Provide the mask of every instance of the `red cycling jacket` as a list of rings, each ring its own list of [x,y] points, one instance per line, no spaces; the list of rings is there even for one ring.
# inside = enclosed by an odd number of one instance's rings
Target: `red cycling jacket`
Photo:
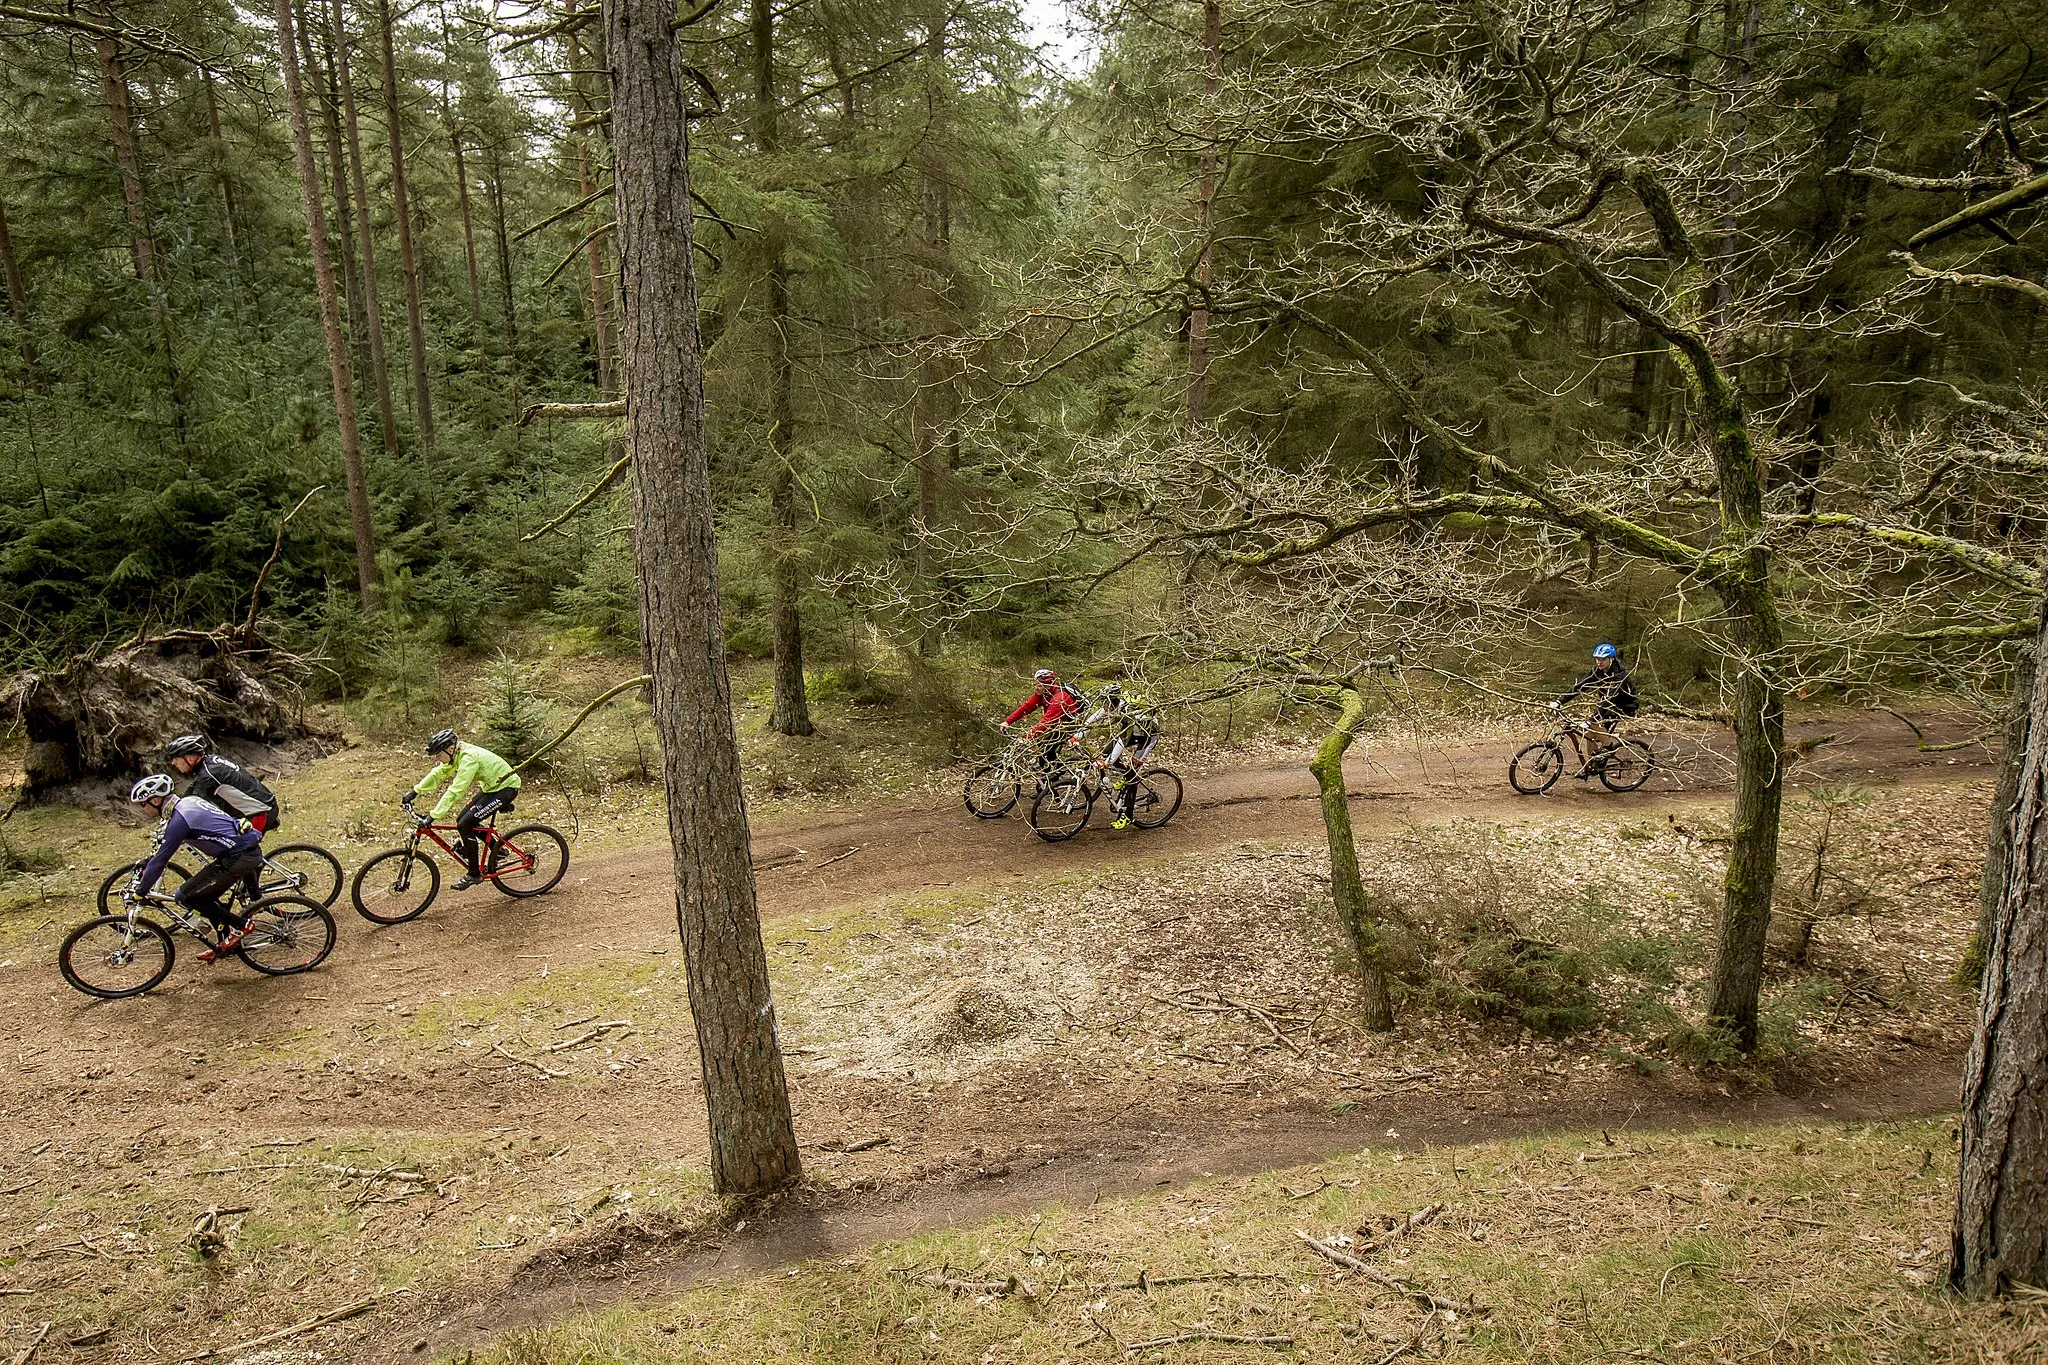
[[[1046,688],[1038,688],[1004,720],[1005,725],[1013,724],[1040,708],[1044,707],[1044,718],[1029,732],[1035,737],[1077,713],[1081,705],[1080,699],[1072,689],[1061,683],[1054,683],[1049,693]]]

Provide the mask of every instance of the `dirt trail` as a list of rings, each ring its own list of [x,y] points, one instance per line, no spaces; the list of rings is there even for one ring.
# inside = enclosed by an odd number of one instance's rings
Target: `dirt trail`
[[[51,1158],[89,1165],[154,1131],[211,1141],[348,1131],[391,1143],[525,1132],[572,1156],[532,1177],[563,1189],[599,1189],[658,1132],[665,1161],[700,1161],[705,1129],[694,1037],[672,989],[630,991],[642,1033],[621,1066],[584,1061],[575,1081],[555,1081],[490,1056],[491,1032],[460,1033],[464,1013],[506,1019],[511,1042],[522,992],[590,966],[610,982],[654,963],[674,982],[676,947],[668,851],[656,846],[578,860],[555,895],[517,904],[483,891],[445,898],[414,925],[372,929],[338,902],[341,944],[318,974],[283,981],[181,961],[163,989],[133,1002],[90,1002],[61,984],[47,951],[19,950],[0,969],[0,1046],[18,1058],[0,1125],[0,1148],[57,1144]],[[1523,1055],[1496,1082],[1367,1095],[1340,1121],[1302,1088],[1183,1077],[1162,1089],[1154,1074],[1033,1058],[956,1080],[834,1072],[794,1055],[791,1082],[808,1169],[824,1184],[866,1193],[817,1196],[713,1249],[626,1243],[609,1262],[586,1246],[551,1271],[540,1261],[439,1329],[440,1311],[408,1309],[362,1323],[380,1342],[431,1334],[458,1345],[583,1303],[664,1292],[681,1284],[1055,1200],[1134,1191],[1201,1173],[1273,1168],[1377,1141],[1393,1126],[1406,1142],[1449,1141],[1579,1125],[1672,1125],[1828,1113],[1909,1114],[1945,1107],[1954,1088],[1952,1057],[1908,1041],[1875,1065],[1835,1072],[1808,1098],[1722,1096],[1593,1070],[1570,1081]],[[1322,827],[1303,753],[1186,774],[1187,803],[1163,831],[1090,830],[1065,845],[1044,844],[1017,818],[977,822],[952,798],[906,802],[825,820],[762,821],[755,842],[763,911],[772,923],[890,897],[1103,870],[1268,841],[1316,839]],[[1540,800],[1514,796],[1503,778],[1509,743],[1473,743],[1360,757],[1348,769],[1361,836],[1457,818],[1684,820],[1726,786],[1726,763],[1696,739],[1683,765],[1642,792],[1623,796],[1569,782]],[[1980,748],[1930,753],[1896,720],[1861,720],[1798,731],[1838,736],[1799,767],[1793,785],[1840,778],[1907,784],[1986,776],[1991,762]],[[891,1143],[853,1157],[827,1145],[880,1131]],[[1968,738],[1961,720],[1927,727],[1931,743]],[[500,1283],[529,1250],[500,1258],[483,1283]]]
[[[1875,1075],[1847,1083],[1739,1093],[1711,1091],[1681,1096],[1651,1082],[1625,1081],[1561,1107],[1502,1096],[1485,1109],[1472,1097],[1414,1095],[1382,1099],[1337,1118],[1321,1110],[1191,1123],[1187,1115],[1147,1115],[1004,1159],[869,1191],[802,1191],[747,1219],[743,1230],[673,1238],[600,1236],[535,1257],[508,1286],[487,1298],[420,1308],[404,1326],[373,1344],[371,1360],[412,1359],[422,1338],[442,1355],[483,1347],[509,1331],[611,1306],[660,1302],[702,1283],[748,1278],[804,1260],[841,1256],[927,1230],[962,1227],[1043,1206],[1139,1195],[1198,1179],[1272,1172],[1374,1147],[1402,1150],[1574,1132],[1674,1131],[1708,1126],[1922,1117],[1953,1108],[1962,1054],[1923,1052]]]

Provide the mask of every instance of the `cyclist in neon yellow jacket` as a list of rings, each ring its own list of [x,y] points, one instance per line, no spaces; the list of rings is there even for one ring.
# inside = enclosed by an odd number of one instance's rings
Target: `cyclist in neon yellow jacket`
[[[454,883],[451,890],[463,891],[481,883],[477,830],[484,821],[502,811],[512,811],[522,781],[504,758],[480,746],[459,741],[454,729],[442,728],[428,738],[425,751],[440,762],[403,797],[404,807],[423,823],[444,818],[474,786],[478,789],[457,817],[458,849],[465,863],[466,875]],[[414,800],[445,782],[449,784],[429,816],[421,816],[413,810]]]

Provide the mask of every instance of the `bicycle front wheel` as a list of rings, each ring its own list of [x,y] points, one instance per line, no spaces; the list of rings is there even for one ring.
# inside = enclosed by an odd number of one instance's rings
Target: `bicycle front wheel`
[[[1020,785],[1014,771],[1006,765],[991,763],[978,768],[966,781],[963,797],[967,810],[980,819],[997,819],[1008,813],[1018,801]]]
[[[66,982],[81,992],[102,999],[127,998],[145,993],[162,982],[171,973],[176,949],[169,933],[154,922],[121,914],[98,917],[74,929],[60,946],[59,965]]]
[[[1054,842],[1070,839],[1084,828],[1091,816],[1094,794],[1088,785],[1072,772],[1064,772],[1050,777],[1034,799],[1030,814],[1030,826],[1041,839]]]
[[[371,859],[360,868],[351,882],[351,896],[355,909],[364,918],[378,924],[391,925],[409,921],[424,913],[439,891],[440,875],[436,861],[415,848],[390,850]]]
[[[235,951],[249,967],[268,975],[286,975],[309,971],[323,961],[333,947],[337,933],[334,920],[325,907],[307,897],[298,895],[275,895],[262,900],[248,912],[246,933]]]
[[[1528,745],[1513,756],[1509,770],[1509,781],[1516,791],[1526,795],[1542,794],[1555,784],[1562,773],[1564,762],[1563,752],[1555,742],[1547,740]]]
[[[1129,812],[1132,823],[1143,830],[1157,829],[1167,823],[1177,811],[1182,801],[1183,791],[1181,779],[1171,770],[1160,768],[1141,771],[1128,790]]]
[[[121,895],[126,889],[134,873],[144,865],[144,860],[136,860],[114,870],[102,883],[96,896],[101,915],[124,916],[125,910],[121,903]],[[168,864],[155,889],[168,896],[174,895],[177,890],[192,874],[188,868],[179,862],[174,861]]]
[[[1598,775],[1603,785],[1613,792],[1631,792],[1643,786],[1654,770],[1655,762],[1650,748],[1645,742],[1634,740],[1622,740],[1606,754],[1605,761],[1599,768]]]
[[[325,907],[331,907],[339,895],[343,880],[343,871],[337,859],[325,849],[309,844],[292,844],[265,853],[265,866],[259,877],[259,899],[286,894],[303,896]]]
[[[569,860],[569,852],[565,838],[551,827],[535,824],[520,827],[500,836],[490,855],[491,861],[487,874],[492,886],[505,895],[517,898],[537,896],[553,889],[565,875]]]

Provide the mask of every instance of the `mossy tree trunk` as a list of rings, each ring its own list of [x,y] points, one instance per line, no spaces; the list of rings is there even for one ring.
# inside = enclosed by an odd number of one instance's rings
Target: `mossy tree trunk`
[[[1331,886],[1338,917],[1357,959],[1359,978],[1359,1005],[1365,1026],[1376,1031],[1392,1030],[1394,1021],[1390,992],[1377,931],[1363,883],[1348,807],[1343,761],[1356,736],[1365,714],[1364,697],[1355,685],[1347,684],[1336,690],[1339,713],[1309,766],[1317,782],[1331,863]]]
[[[1960,1172],[1951,1261],[1951,1282],[1960,1291],[1981,1295],[2003,1294],[2016,1286],[2048,1286],[2048,675],[2036,669],[2028,694],[2027,737],[2009,825],[2008,871],[1987,938],[1978,1028],[1966,1063],[1962,1093]],[[2048,646],[2048,628],[2037,634],[2035,653]]]
[[[2001,745],[1987,825],[1986,856],[1980,880],[1977,930],[1958,974],[1958,981],[1973,985],[1981,983],[1993,927],[2006,891],[2011,865],[2014,808],[2017,801],[2031,727],[2033,685],[2037,664],[2035,653],[2022,650],[2015,664],[2013,693],[2000,733]]]

